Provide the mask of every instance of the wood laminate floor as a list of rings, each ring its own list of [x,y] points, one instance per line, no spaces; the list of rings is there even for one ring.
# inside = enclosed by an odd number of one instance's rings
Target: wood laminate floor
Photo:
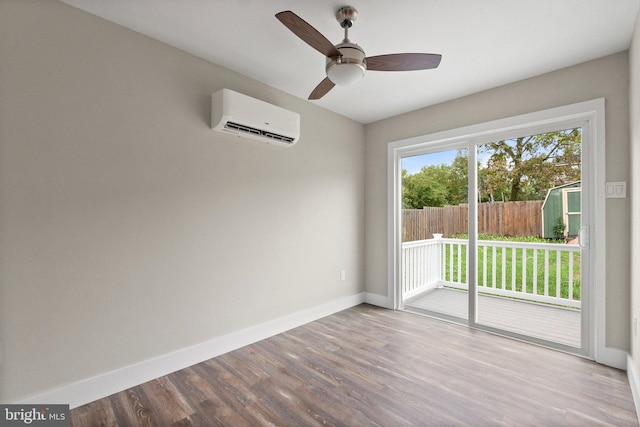
[[[414,314],[360,305],[72,410],[72,426],[317,426],[606,426],[637,426],[638,422],[625,372],[603,366],[578,357]]]

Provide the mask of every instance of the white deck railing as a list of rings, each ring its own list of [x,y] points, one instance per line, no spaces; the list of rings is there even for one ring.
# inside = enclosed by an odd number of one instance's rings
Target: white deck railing
[[[488,294],[516,298],[543,303],[580,308],[580,247],[575,245],[478,240],[477,277],[478,292]],[[402,244],[402,285],[403,299],[407,299],[431,289],[444,286],[468,290],[467,275],[468,244],[467,240],[443,238],[439,235],[435,235],[434,239],[406,242]]]

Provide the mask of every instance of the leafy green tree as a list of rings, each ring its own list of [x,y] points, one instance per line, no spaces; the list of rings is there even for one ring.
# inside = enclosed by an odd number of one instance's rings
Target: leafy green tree
[[[402,190],[403,194],[403,208],[408,209],[421,209],[426,206],[437,207],[444,206],[447,202],[447,196],[448,192],[446,186],[444,185],[447,169],[445,165],[423,167],[419,173],[408,175],[406,170],[402,170],[403,184]]]
[[[441,207],[447,205],[457,205],[461,203],[467,203],[468,187],[468,163],[466,150],[459,150],[451,165],[444,164],[425,166],[417,173],[409,175],[406,170],[402,170],[403,196],[403,208],[408,209],[421,209],[426,206],[435,207]]]
[[[458,150],[457,154],[448,170],[448,172],[445,183],[448,190],[447,205],[457,205],[468,202],[468,160],[467,149],[463,150]]]
[[[482,201],[502,201],[510,195],[509,172],[506,159],[502,157],[490,157],[487,162],[486,166],[482,168],[479,172],[480,179],[485,180],[480,182],[480,186]]]
[[[566,183],[580,180],[581,129],[576,128],[566,130],[522,137],[488,143],[480,147],[480,152],[489,155],[486,167],[487,171],[487,185],[495,195],[498,191],[507,193],[510,201],[543,199],[549,188]]]

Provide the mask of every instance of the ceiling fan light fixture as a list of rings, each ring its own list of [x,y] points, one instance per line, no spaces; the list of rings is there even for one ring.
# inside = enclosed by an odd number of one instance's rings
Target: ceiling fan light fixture
[[[335,84],[341,86],[349,86],[354,84],[361,80],[367,70],[364,51],[356,44],[346,41],[335,46],[342,56],[331,58],[327,58],[326,71],[327,77]]]
[[[327,66],[327,75],[330,80],[337,85],[342,86],[349,86],[354,84],[361,80],[364,75],[365,75],[366,69],[362,64],[341,62],[336,62]]]

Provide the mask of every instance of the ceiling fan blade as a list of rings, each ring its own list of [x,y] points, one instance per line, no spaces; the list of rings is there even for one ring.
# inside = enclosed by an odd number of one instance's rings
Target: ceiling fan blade
[[[274,16],[301,39],[315,49],[327,57],[337,57],[342,56],[332,43],[317,30],[301,18],[291,11],[282,11]]]
[[[406,71],[421,70],[437,68],[441,60],[441,54],[411,53],[402,53],[400,54],[393,54],[374,56],[366,58],[367,70],[380,71]]]
[[[310,94],[308,100],[314,100],[319,99],[331,90],[335,85],[327,76],[326,78],[322,80]]]

